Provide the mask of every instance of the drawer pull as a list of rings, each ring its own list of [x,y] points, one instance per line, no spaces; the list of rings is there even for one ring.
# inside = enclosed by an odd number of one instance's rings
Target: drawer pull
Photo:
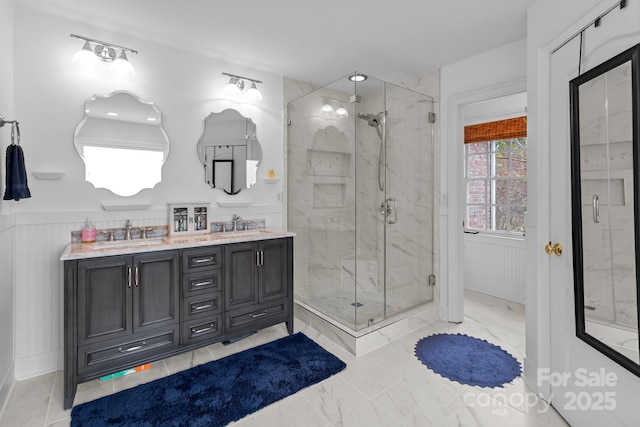
[[[141,345],[131,347],[124,349],[121,347],[117,348],[120,353],[127,353],[139,350],[143,348],[146,344],[147,343],[143,341],[141,344]]]
[[[198,264],[196,263],[201,263],[210,262],[214,261],[214,257],[213,256],[209,256],[211,257],[193,259],[192,262]]]
[[[199,329],[195,328],[191,328],[191,332],[195,335],[210,331],[214,329],[215,329],[215,324],[210,324],[209,326],[203,327]]]
[[[268,314],[267,311],[266,311],[259,313],[255,314],[251,314],[250,317],[253,318],[258,318]]]
[[[209,281],[204,281],[193,283],[192,281],[191,287],[194,288],[210,285],[214,283],[212,280],[207,280]]]
[[[205,305],[200,305],[192,304],[191,307],[192,311],[197,311],[206,309],[214,307],[214,303],[215,302],[211,301],[204,304]]]

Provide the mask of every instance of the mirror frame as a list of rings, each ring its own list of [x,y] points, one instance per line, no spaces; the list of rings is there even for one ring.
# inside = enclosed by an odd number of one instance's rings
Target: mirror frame
[[[257,174],[258,168],[262,162],[263,154],[263,149],[257,137],[257,125],[250,117],[246,117],[237,110],[232,108],[228,108],[216,113],[212,112],[204,118],[203,132],[197,143],[197,153],[200,163],[203,165],[205,174],[205,183],[209,185],[212,189],[217,189],[228,195],[235,195],[244,190],[252,188],[257,182]],[[236,180],[237,166],[233,163],[237,160],[235,157],[231,159],[223,158],[207,158],[206,151],[207,147],[224,146],[228,147],[245,146],[248,153],[250,144],[257,148],[258,156],[257,162],[255,166],[256,180],[250,184],[246,182],[246,179],[240,179]],[[224,138],[219,140],[218,144],[211,144],[205,145],[205,141],[214,139],[221,134],[227,137],[227,132],[220,130],[225,123],[224,119],[230,118],[239,123],[243,122],[246,130],[235,138],[236,142],[242,140],[245,144],[229,144]],[[224,185],[220,186],[216,186],[215,179],[215,169],[216,163],[227,163],[231,162],[230,170],[231,174],[228,184],[230,188],[224,188]],[[245,153],[244,162],[256,159],[248,159]],[[235,189],[236,184],[241,186]],[[215,121],[220,118],[222,121]],[[240,167],[240,171],[244,170]]]
[[[162,117],[162,111],[151,101],[146,101],[134,93],[126,90],[117,90],[107,94],[101,95],[95,94],[84,102],[83,110],[84,114],[82,119],[75,129],[73,138],[75,150],[82,160],[85,168],[85,181],[91,184],[96,188],[103,188],[120,197],[131,197],[146,189],[154,189],[162,180],[162,168],[170,153],[170,140],[163,126]],[[133,186],[129,183],[126,189],[119,188],[112,180],[108,185],[102,185],[87,177],[88,171],[87,157],[84,152],[85,147],[93,144],[82,144],[88,137],[87,133],[96,141],[118,141],[116,146],[105,145],[109,148],[128,149],[129,145],[122,143],[134,141],[140,143],[146,141],[135,134],[136,138],[131,138],[131,133],[127,134],[127,138],[122,138],[122,128],[126,127],[131,132],[131,125],[140,124],[144,125],[145,129],[152,128],[156,134],[155,137],[163,140],[164,150],[151,150],[162,153],[162,158],[157,166],[158,181],[151,184],[144,185],[138,182]],[[131,110],[125,109],[117,113],[128,113],[117,119],[118,114],[114,114],[109,105],[109,110],[105,110],[107,102],[112,104],[121,97],[131,98],[128,102],[135,103],[136,109],[135,117],[147,117],[148,123],[141,120],[131,120]],[[103,132],[99,136],[95,136],[95,129],[88,130],[91,119],[93,123],[107,120],[109,124],[109,132]],[[144,145],[130,145],[134,148],[144,149]],[[116,170],[110,177],[121,173]],[[120,126],[113,125],[120,122]],[[120,133],[116,132],[120,128]]]
[[[639,159],[640,115],[640,43],[617,55],[570,81],[571,174],[572,204],[573,264],[576,332],[577,337],[634,374],[640,377],[640,365],[587,332],[585,322],[583,251],[581,177],[580,162],[580,131],[579,90],[580,86],[625,63],[631,62],[632,106],[632,129],[633,178],[635,253],[636,293],[636,314],[640,322],[640,260],[640,163]]]

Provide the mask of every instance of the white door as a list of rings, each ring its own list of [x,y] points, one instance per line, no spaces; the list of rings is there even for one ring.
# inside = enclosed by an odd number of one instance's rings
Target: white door
[[[540,370],[537,376],[539,385],[551,384],[551,403],[572,426],[640,426],[640,379],[576,337],[573,278],[573,251],[572,247],[570,133],[569,81],[578,75],[578,60],[580,56],[580,36],[576,38],[553,54],[551,60],[549,128],[550,222],[550,241],[552,245],[560,244],[564,249],[560,255],[551,253],[549,263],[551,346],[551,370]],[[585,33],[582,56],[582,73],[640,42],[640,2],[629,2],[626,9],[614,11],[602,19],[599,28],[589,27]]]

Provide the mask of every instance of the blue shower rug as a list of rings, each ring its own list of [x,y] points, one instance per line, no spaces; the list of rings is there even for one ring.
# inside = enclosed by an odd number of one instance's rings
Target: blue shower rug
[[[71,426],[191,426],[224,426],[300,390],[328,378],[344,369],[346,364],[300,332],[293,335],[148,383],[74,407],[71,416]]]
[[[436,373],[453,381],[473,386],[488,387],[502,387],[505,383],[509,383],[522,373],[520,363],[510,354],[499,347],[484,340],[460,334],[437,334],[420,339],[415,347],[415,353],[417,357],[423,364]]]

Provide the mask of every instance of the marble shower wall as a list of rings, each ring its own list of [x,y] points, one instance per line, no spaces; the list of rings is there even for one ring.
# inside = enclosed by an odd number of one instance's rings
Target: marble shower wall
[[[585,315],[589,319],[608,324],[613,323],[637,329],[634,223],[632,117],[631,67],[628,62],[595,79],[580,86],[580,145],[581,157],[583,256],[584,282]],[[593,219],[593,196],[598,195],[600,208],[600,221],[596,223]]]
[[[385,253],[387,257],[387,286],[388,316],[434,299],[434,289],[427,284],[429,274],[434,273],[434,191],[435,185],[433,125],[428,122],[428,113],[433,112],[434,104],[430,97],[371,78],[362,90],[357,102],[350,98],[352,94],[331,85],[317,90],[290,103],[288,108],[287,189],[287,221],[289,230],[297,233],[294,264],[296,297],[313,307],[313,301],[340,292],[353,294],[352,302],[366,294],[378,293],[384,291]],[[379,189],[378,166],[380,142],[376,129],[357,117],[358,112],[377,114],[387,110],[387,171],[385,191]],[[398,223],[388,226],[385,246],[385,223],[379,209],[386,196],[398,199]],[[350,113],[348,119],[320,113],[320,108],[327,99],[334,99]],[[295,99],[295,94],[311,87],[300,82],[285,80],[285,99]],[[349,320],[353,322],[353,307],[346,307]]]

